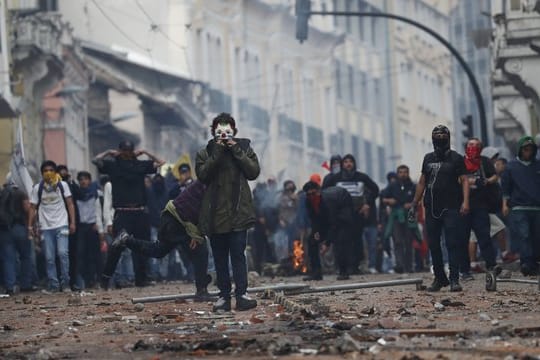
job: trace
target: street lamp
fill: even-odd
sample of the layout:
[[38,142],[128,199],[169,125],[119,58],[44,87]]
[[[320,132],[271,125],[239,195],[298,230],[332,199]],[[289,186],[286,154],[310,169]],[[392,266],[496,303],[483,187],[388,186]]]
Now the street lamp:
[[414,20],[404,17],[398,15],[380,12],[360,12],[338,11],[310,11],[310,0],[296,0],[297,21],[296,25],[296,37],[301,43],[307,39],[308,29],[308,20],[310,15],[314,15],[353,16],[358,16],[388,18],[404,22],[414,26],[429,34],[435,38],[447,48],[458,61],[467,75],[473,89],[477,103],[480,121],[481,133],[482,140],[485,145],[488,145],[487,129],[487,124],[484,104],[480,89],[475,77],[472,71],[466,62],[457,50],[442,36],[428,27]]

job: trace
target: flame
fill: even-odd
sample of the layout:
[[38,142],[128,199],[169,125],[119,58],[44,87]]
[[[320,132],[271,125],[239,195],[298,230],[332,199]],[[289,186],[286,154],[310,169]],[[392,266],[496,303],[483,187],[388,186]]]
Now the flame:
[[295,270],[299,270],[303,273],[307,273],[307,267],[304,262],[304,252],[302,244],[303,243],[299,240],[294,240],[293,245],[293,267]]

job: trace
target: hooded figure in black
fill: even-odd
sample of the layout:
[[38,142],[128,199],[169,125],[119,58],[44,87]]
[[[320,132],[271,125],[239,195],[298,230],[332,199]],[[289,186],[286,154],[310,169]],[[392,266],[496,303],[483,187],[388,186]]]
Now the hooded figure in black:
[[334,244],[334,249],[336,260],[336,264],[339,274],[336,280],[345,280],[349,278],[348,271],[350,267],[351,256],[350,247],[350,234],[354,219],[353,204],[352,199],[348,192],[342,188],[336,187],[332,187],[321,190],[317,183],[310,181],[304,185],[303,190],[306,196],[306,206],[312,229],[311,235],[308,241],[308,253],[310,260],[310,276],[305,280],[322,280],[322,275],[319,254],[319,244],[324,249],[332,243]]
[[341,170],[341,166],[342,158],[340,155],[336,154],[337,155],[332,155],[330,159],[330,173],[325,176],[323,180],[322,187],[324,188],[328,187],[328,183],[332,177],[334,175],[338,174]]
[[348,154],[343,157],[341,164],[341,171],[330,178],[325,187],[335,186],[343,188],[351,195],[353,201],[354,213],[354,225],[350,234],[353,258],[351,266],[352,273],[358,273],[360,261],[364,258],[362,234],[365,226],[376,224],[376,208],[375,201],[379,194],[379,189],[377,185],[368,175],[357,170],[356,161],[353,155]]

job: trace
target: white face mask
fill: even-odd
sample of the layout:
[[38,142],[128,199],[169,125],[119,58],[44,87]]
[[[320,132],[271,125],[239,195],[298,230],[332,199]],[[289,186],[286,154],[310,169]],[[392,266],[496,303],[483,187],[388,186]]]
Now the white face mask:
[[215,139],[218,140],[227,140],[232,139],[234,135],[234,131],[231,126],[230,124],[218,124],[215,130]]
[[335,164],[334,166],[333,164],[331,170],[332,174],[336,174],[340,172],[341,170],[341,165],[339,164]]

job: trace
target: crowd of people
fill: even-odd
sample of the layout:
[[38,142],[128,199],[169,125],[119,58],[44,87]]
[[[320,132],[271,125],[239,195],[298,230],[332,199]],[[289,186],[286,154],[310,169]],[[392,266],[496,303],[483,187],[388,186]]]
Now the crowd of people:
[[[259,161],[248,139],[237,138],[236,121],[228,114],[222,113],[211,124],[212,139],[197,153],[194,177],[190,164],[184,163],[178,167],[179,180],[171,175],[161,176],[157,171],[165,162],[147,151],[136,150],[130,141],[122,141],[117,149],[100,153],[93,161],[101,175],[96,182],[88,171],[80,171],[74,181],[65,166],[47,160],[41,164],[41,178],[28,195],[8,181],[2,188],[0,207],[0,258],[2,262],[2,283],[8,294],[27,291],[66,292],[88,289],[148,285],[151,281],[184,280],[195,283],[197,300],[211,299],[207,290],[214,272],[220,293],[213,310],[230,310],[232,293],[238,310],[252,309],[258,303],[247,296],[248,266],[264,275],[266,264],[290,264],[297,246],[302,246],[307,272],[304,280],[315,281],[337,271],[337,280],[347,280],[351,275],[365,273],[408,273],[432,270],[435,278],[428,291],[437,291],[448,285],[451,291],[462,291],[460,280],[470,280],[475,272],[495,270],[498,263],[520,260],[523,275],[537,275],[540,256],[540,164],[537,145],[531,136],[520,139],[515,159],[508,161],[500,157],[496,148],[484,147],[478,138],[468,140],[463,156],[450,148],[450,131],[444,126],[437,126],[432,133],[434,151],[425,155],[418,184],[413,182],[407,164],[387,174],[387,185],[382,189],[366,174],[358,170],[353,154],[331,156],[327,176],[313,174],[299,189],[293,180],[285,180],[280,188],[274,177],[257,183],[252,192],[248,183],[258,178],[260,171]],[[139,160],[144,154],[149,160]]]

